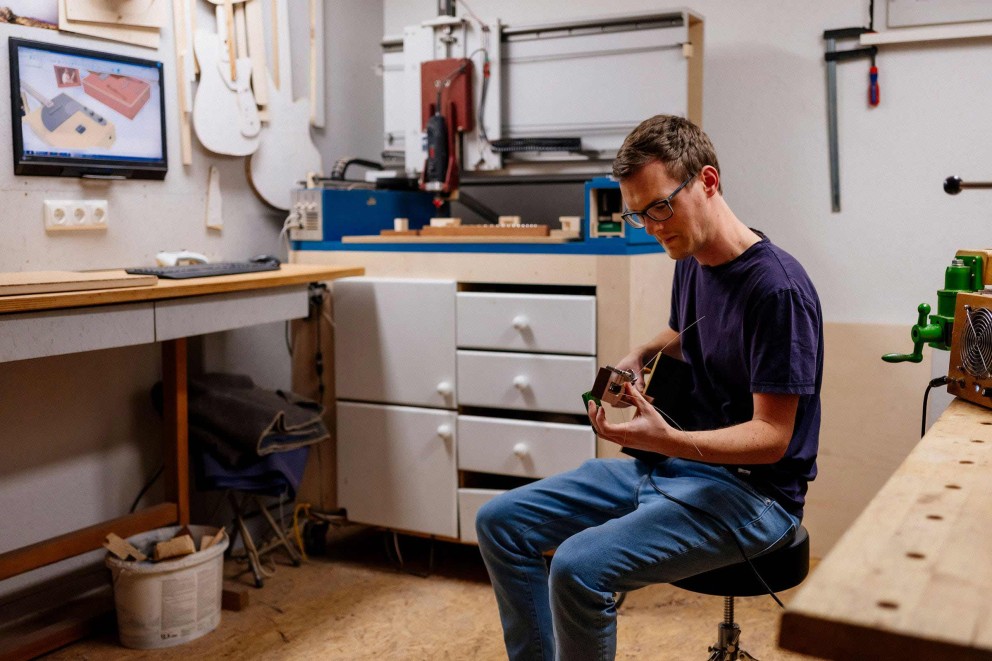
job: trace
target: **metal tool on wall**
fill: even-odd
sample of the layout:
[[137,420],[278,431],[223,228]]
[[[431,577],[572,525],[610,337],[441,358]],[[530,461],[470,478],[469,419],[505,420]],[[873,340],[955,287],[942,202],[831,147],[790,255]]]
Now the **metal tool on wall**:
[[823,36],[826,46],[825,55],[827,78],[828,132],[830,163],[831,196],[832,212],[840,212],[839,154],[837,104],[837,62],[867,57],[871,59],[869,98],[869,105],[877,105],[878,94],[877,75],[874,59],[877,53],[877,46],[864,47],[841,51],[837,51],[837,40],[855,38],[873,30],[863,27],[824,30]]

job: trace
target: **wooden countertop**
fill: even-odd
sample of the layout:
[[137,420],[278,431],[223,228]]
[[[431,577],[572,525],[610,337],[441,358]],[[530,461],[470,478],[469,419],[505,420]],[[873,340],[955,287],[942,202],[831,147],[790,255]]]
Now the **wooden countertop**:
[[783,617],[779,642],[783,648],[830,659],[992,659],[992,411],[956,398],[804,584],[789,605]]
[[178,280],[160,279],[152,286],[131,287],[7,296],[0,297],[0,313],[24,312],[137,302],[279,287],[360,275],[364,273],[364,268],[301,264],[282,264],[279,270]]

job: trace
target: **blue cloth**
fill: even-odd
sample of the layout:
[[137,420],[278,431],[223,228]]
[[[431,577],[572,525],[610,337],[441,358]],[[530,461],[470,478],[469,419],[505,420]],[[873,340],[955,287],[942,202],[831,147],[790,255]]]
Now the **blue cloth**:
[[823,323],[818,294],[804,269],[794,258],[758,232],[762,239],[732,261],[713,267],[700,265],[695,259],[682,259],[676,264],[669,326],[676,331],[687,329],[681,337],[682,355],[692,371],[691,420],[682,419],[687,430],[718,429],[752,420],[753,413],[753,393],[795,394],[800,396],[793,436],[783,459],[770,466],[745,466],[748,482],[772,496],[790,512],[801,518],[808,481],[815,477],[821,409],[820,399],[823,365]]
[[219,459],[209,451],[201,451],[199,455],[202,472],[198,477],[198,487],[202,490],[219,490],[232,489],[244,492],[273,496],[285,495],[290,502],[294,500],[305,470],[310,447],[304,446],[295,449],[266,455],[249,464],[239,467],[234,467]]
[[[614,593],[681,579],[743,560],[727,528],[731,528],[749,557],[788,544],[800,522],[770,497],[760,494],[723,467],[667,457],[654,464],[635,459],[594,459],[573,470],[506,492],[480,508],[476,523],[480,550],[494,585],[509,659],[611,659],[615,657],[617,621]],[[722,523],[667,498],[655,488],[718,518]],[[548,571],[542,553],[557,548]]]

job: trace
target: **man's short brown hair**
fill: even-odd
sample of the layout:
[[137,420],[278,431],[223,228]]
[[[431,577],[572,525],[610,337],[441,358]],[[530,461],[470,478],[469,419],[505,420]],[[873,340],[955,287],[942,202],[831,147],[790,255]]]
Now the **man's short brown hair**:
[[700,172],[704,166],[711,165],[719,172],[719,166],[714,147],[706,134],[697,126],[685,118],[672,115],[657,115],[645,120],[628,135],[619,151],[613,164],[613,176],[619,180],[630,176],[652,161],[659,161],[665,165],[672,178],[680,181]]

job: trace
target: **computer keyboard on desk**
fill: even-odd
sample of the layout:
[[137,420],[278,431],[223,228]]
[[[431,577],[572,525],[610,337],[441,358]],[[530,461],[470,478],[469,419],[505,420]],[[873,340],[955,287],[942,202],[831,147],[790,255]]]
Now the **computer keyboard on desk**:
[[154,275],[161,278],[176,279],[194,278],[278,270],[280,267],[279,263],[272,261],[262,262],[223,262],[184,264],[170,266],[136,267],[124,269],[127,273],[138,275]]

